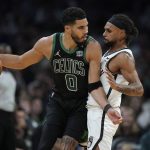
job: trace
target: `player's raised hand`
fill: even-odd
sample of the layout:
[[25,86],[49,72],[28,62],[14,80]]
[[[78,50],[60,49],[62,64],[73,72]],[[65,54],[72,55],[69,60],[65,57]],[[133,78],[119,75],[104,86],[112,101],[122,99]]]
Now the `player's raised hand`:
[[122,123],[123,119],[119,112],[113,109],[114,108],[109,108],[107,112],[107,114],[110,119],[113,123],[114,124],[118,124]]

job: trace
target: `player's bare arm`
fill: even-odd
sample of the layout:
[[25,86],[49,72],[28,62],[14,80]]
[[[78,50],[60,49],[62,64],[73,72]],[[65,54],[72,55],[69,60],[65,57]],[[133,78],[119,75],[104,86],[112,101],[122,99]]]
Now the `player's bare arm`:
[[[89,62],[89,72],[88,81],[90,85],[90,83],[94,83],[98,81],[99,81],[100,75],[100,63],[102,52],[101,53],[101,48],[98,42],[96,41],[92,41],[87,47],[87,53],[86,57],[88,62]],[[108,104],[105,93],[102,87],[98,87],[100,88],[97,88],[91,92],[92,95],[99,105],[104,109],[107,104]],[[118,124],[122,122],[122,118],[120,114],[116,111],[114,109],[110,108],[107,113],[108,117],[111,119],[114,124]]]
[[[119,71],[129,83],[128,85],[117,84],[114,79],[113,75],[108,71],[107,72],[108,77],[108,81],[111,87],[116,90],[124,94],[131,96],[142,96],[144,92],[144,90],[139,78],[137,72],[135,68],[135,63],[133,57],[128,54],[124,53],[121,53],[110,63],[109,68],[112,68],[111,72],[115,72],[119,70]],[[114,64],[116,65],[112,66],[110,66]],[[114,68],[116,69],[113,69]]]
[[[92,83],[98,82],[100,79],[100,60],[102,55],[101,48],[98,42],[94,40],[90,42],[87,47],[87,53],[86,57],[88,62],[89,62],[89,71],[88,80],[89,84]],[[106,96],[104,92],[103,88],[100,87],[96,89],[91,92],[92,95],[101,107],[104,108],[107,103],[106,98]]]
[[2,64],[1,65],[7,68],[18,69],[23,69],[33,64],[37,63],[45,57],[48,59],[50,59],[52,46],[52,36],[48,37],[44,37],[38,40],[33,47],[33,48],[21,55],[2,54],[0,54],[0,59]]

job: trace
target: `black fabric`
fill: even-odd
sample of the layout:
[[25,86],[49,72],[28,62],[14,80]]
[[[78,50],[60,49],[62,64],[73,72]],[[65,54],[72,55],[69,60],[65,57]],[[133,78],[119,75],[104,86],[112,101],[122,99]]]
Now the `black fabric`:
[[[112,88],[110,87],[106,96],[107,98],[108,99],[112,91]],[[118,75],[116,73],[114,76],[115,81],[116,80]],[[108,68],[108,67],[107,66],[107,68]]]
[[98,145],[102,139],[103,137],[104,127],[105,117],[106,113],[107,112],[103,111],[101,123],[101,128],[100,137],[96,143],[95,144],[92,150],[96,150],[96,149]]
[[62,40],[63,33],[58,33],[54,36],[56,36],[55,44],[52,58],[51,59],[51,66],[53,73],[53,77],[55,86],[55,90],[63,97],[67,99],[74,98],[78,98],[87,97],[88,95],[88,71],[89,65],[86,61],[85,59],[86,47],[87,44],[85,44],[86,42],[82,45],[79,45],[75,50],[70,53],[69,51],[65,49],[63,45]]
[[108,103],[104,108],[103,112],[104,111],[106,114],[108,110],[108,109],[112,108],[111,107],[110,103],[109,105]]
[[96,89],[100,87],[102,87],[102,85],[101,81],[96,81],[98,82],[90,83],[88,85],[88,91],[91,92]]
[[79,141],[84,132],[84,131],[87,127],[87,109],[85,108],[85,104],[86,100],[82,100],[77,102],[77,100],[71,99],[68,101],[69,100],[61,100],[61,98],[58,94],[55,93],[51,94],[48,106],[47,112],[46,119],[43,125],[42,134],[39,145],[38,150],[51,150],[57,138],[58,137],[62,137],[63,135],[67,135],[72,137],[78,141]]
[[100,142],[103,138],[104,127],[105,117],[107,112],[110,107],[111,109],[111,105],[109,104],[107,104],[104,108],[102,116],[101,124],[101,128],[100,137],[98,140],[95,144],[92,150],[96,150],[97,147]]
[[117,18],[113,16],[114,17],[112,17],[107,21],[109,22],[116,26],[117,27],[121,29],[123,29],[127,30],[127,25],[124,23],[125,22],[120,19],[117,19]]
[[133,21],[127,16],[123,14],[115,14],[117,15],[113,15],[108,21],[109,22],[116,26],[117,27],[121,29],[124,29],[127,35],[127,37],[126,42],[129,43],[136,37],[137,37],[138,33],[138,30],[135,26]]
[[10,112],[5,112],[7,111],[0,110],[0,150],[15,150],[15,134],[14,119],[14,114]]
[[[107,104],[104,109],[103,111],[101,123],[101,128],[100,137],[94,146],[92,150],[96,150],[97,147],[101,140],[102,140],[103,136],[104,128],[105,116],[109,108],[111,108],[111,105],[109,104]],[[112,91],[112,88],[110,87],[108,92],[107,95],[107,100],[110,95]],[[115,81],[117,77],[117,73],[114,77]]]
[[38,146],[42,132],[42,125],[40,125],[35,129],[34,130],[31,138],[32,144],[32,150],[37,150],[38,148]]

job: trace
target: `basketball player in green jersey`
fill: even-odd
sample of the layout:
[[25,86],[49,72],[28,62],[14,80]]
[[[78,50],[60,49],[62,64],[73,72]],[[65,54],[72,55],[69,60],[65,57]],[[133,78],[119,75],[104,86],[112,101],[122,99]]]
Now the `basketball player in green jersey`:
[[51,63],[52,68],[54,77],[55,87],[50,94],[50,99],[48,105],[48,109],[47,113],[46,120],[43,125],[42,133],[38,148],[38,150],[51,150],[58,136],[63,138],[61,144],[60,149],[65,150],[72,150],[76,147],[83,132],[87,125],[87,111],[85,107],[88,95],[88,92],[91,93],[100,106],[102,107],[114,124],[119,124],[122,119],[119,113],[112,108],[108,103],[105,97],[103,89],[99,80],[99,75],[101,55],[101,48],[98,42],[88,35],[88,23],[85,12],[81,9],[76,7],[71,7],[66,9],[63,13],[62,22],[64,26],[64,33],[56,33],[50,36],[39,39],[35,44],[32,49],[21,55],[0,55],[1,65],[8,68],[19,69],[23,69],[42,60],[43,58],[47,58]]

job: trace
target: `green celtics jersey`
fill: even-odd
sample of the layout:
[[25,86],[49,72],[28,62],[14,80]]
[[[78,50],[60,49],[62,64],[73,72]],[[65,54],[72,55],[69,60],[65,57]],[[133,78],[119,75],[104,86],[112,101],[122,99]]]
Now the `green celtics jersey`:
[[70,52],[66,49],[65,49],[63,45],[62,38],[63,33],[56,33],[53,37],[53,43],[52,52],[51,63],[53,74],[55,89],[62,97],[67,99],[72,98],[82,98],[87,97],[88,93],[88,73],[89,65],[85,57],[86,51],[86,47],[89,40],[91,39],[93,39],[89,36],[85,42],[77,47],[77,48]]

